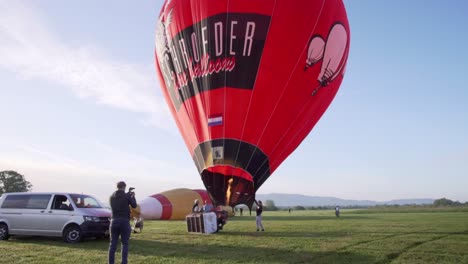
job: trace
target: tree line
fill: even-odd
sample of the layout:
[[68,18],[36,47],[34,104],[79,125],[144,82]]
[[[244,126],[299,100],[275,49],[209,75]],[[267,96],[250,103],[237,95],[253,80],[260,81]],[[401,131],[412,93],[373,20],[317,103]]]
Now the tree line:
[[[24,192],[31,191],[33,186],[23,175],[15,171],[7,170],[4,171],[0,171],[0,196],[4,193],[11,192]],[[426,207],[434,206],[435,207],[449,207],[468,206],[468,201],[464,203],[457,201],[453,201],[449,199],[445,198],[435,199],[432,205],[389,205],[367,206],[340,206],[343,208],[347,208],[354,209],[358,208],[377,207],[398,207],[403,206]],[[334,206],[303,206],[299,205],[293,206],[276,206],[274,200],[266,200],[264,203],[264,210],[267,211],[290,210],[288,209],[297,210],[323,210],[334,209]]]
[[[365,206],[340,206],[340,208],[345,209],[359,209],[375,207],[376,208],[388,208],[409,207],[407,206],[414,207],[461,207],[468,206],[468,201],[464,203],[457,201],[453,201],[449,199],[445,198],[442,198],[434,200],[433,204],[426,204],[420,205],[412,204],[400,205],[396,204],[392,205],[387,205]],[[264,211],[273,211],[290,210],[288,209],[295,210],[326,210],[335,209],[335,206],[303,206],[299,205],[293,206],[276,206],[274,200],[266,200],[264,203]]]
[[0,197],[3,193],[14,192],[24,192],[31,191],[32,189],[32,184],[28,181],[27,181],[23,175],[15,171],[0,171]]
[[468,201],[464,203],[462,203],[458,201],[453,201],[449,199],[443,198],[439,199],[438,199],[433,202],[433,206],[439,207],[450,206],[448,207],[464,206],[468,206]]

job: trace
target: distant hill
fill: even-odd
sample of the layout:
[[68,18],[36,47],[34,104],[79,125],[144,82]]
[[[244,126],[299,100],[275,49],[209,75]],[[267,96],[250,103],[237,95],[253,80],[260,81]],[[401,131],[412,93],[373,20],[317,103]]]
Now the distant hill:
[[272,194],[256,194],[256,199],[265,201],[266,200],[273,200],[276,206],[337,206],[366,206],[385,205],[383,204],[392,205],[396,205],[415,204],[419,205],[426,204],[432,204],[434,201],[434,199],[402,199],[380,202],[369,200],[347,200],[334,197],[308,196],[304,195],[292,194],[270,193]]

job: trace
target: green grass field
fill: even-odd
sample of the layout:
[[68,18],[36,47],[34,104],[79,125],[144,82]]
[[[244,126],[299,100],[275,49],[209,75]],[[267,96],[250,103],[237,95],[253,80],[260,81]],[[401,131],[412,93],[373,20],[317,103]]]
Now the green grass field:
[[[254,216],[232,217],[221,233],[207,235],[186,233],[185,221],[146,221],[143,233],[131,236],[129,263],[360,263],[468,263],[468,212],[449,212],[445,211],[433,212],[380,212],[373,210],[368,213],[364,210],[352,211],[342,211],[342,217],[338,219],[334,217],[334,211],[318,211],[268,212],[264,213],[265,232],[256,232]],[[106,263],[108,241],[88,239],[79,244],[67,244],[58,238],[14,237],[9,240],[0,242],[0,263]],[[116,259],[121,258],[118,252]]]

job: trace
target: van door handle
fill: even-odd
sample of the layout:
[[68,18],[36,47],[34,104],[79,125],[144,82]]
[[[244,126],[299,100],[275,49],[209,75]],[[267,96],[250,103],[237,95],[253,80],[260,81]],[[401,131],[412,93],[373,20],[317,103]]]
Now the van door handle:
[[54,211],[51,210],[47,212],[51,213]]
[[46,211],[44,210],[39,211],[42,213],[43,213]]

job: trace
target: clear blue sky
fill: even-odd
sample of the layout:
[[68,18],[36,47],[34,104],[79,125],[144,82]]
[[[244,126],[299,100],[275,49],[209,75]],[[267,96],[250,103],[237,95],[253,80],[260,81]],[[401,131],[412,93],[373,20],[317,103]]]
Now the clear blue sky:
[[[27,1],[0,1],[0,170],[12,169],[24,174],[37,191],[65,191],[90,193],[104,199],[113,191],[115,182],[122,179],[136,188],[139,198],[177,187],[202,188],[202,182],[164,101],[154,71],[154,35],[156,19],[163,1],[61,1],[57,0]],[[259,193],[277,192],[356,199],[386,200],[401,198],[446,198],[468,201],[468,54],[468,2],[462,0],[440,1],[433,0],[355,1],[345,0],[351,31],[351,47],[346,76],[336,98],[322,119],[302,144],[280,167],[260,189]]]

